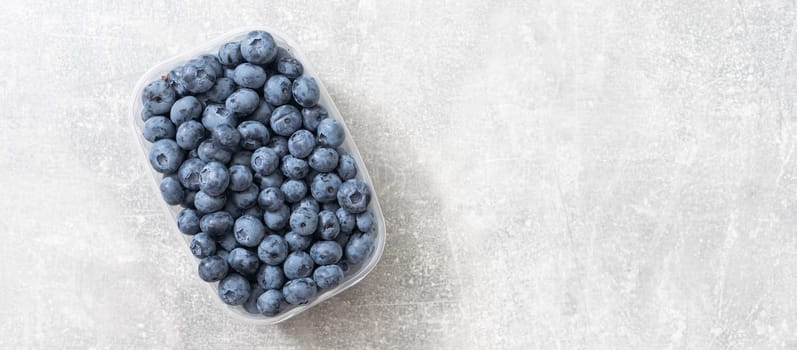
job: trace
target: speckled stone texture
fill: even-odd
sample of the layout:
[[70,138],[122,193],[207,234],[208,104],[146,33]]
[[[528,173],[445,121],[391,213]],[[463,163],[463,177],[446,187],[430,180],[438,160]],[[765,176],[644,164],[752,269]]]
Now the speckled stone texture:
[[[167,1],[90,1],[66,2],[1,2],[0,12],[0,179],[3,189],[0,204],[0,348],[159,349],[279,348],[404,349],[796,349],[797,343],[797,10],[793,1],[583,1],[327,2],[194,1],[177,4]],[[144,157],[132,135],[128,103],[137,78],[157,62],[237,27],[262,24],[280,28],[301,44],[338,105],[370,169],[387,220],[388,240],[382,262],[359,285],[288,322],[271,327],[242,324],[220,310],[196,274],[196,262],[186,258],[153,187]]]

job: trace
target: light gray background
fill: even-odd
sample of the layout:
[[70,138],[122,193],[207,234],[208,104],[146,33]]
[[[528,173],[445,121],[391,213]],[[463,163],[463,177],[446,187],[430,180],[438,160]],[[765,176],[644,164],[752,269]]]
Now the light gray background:
[[[794,1],[632,2],[623,1],[409,2],[242,2],[235,5],[212,1],[173,4],[167,1],[113,2],[92,0],[57,3],[3,2],[0,7],[0,169],[0,278],[0,347],[5,348],[281,348],[752,349],[797,349],[797,69],[797,12]],[[157,62],[237,27],[263,24],[280,28],[303,46],[344,116],[369,167],[387,219],[388,239],[382,262],[361,284],[292,320],[271,328],[238,323],[217,307],[174,238],[175,231],[151,185],[143,155],[132,138],[128,112],[130,93],[138,77]]]

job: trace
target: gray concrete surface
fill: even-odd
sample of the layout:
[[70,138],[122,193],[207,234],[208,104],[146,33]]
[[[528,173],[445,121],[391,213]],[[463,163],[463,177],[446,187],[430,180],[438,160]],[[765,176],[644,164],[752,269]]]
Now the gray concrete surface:
[[[85,0],[73,2],[1,2],[0,13],[0,180],[3,184],[0,205],[0,348],[159,349],[279,348],[630,349],[797,349],[797,155],[797,11],[794,1],[552,1],[322,2],[130,2]],[[240,324],[218,309],[173,238],[174,231],[151,187],[143,157],[131,136],[127,103],[136,79],[155,63],[241,25],[277,26],[303,45],[340,108],[371,170],[387,219],[389,236],[383,261],[364,282],[301,316],[273,328]]]

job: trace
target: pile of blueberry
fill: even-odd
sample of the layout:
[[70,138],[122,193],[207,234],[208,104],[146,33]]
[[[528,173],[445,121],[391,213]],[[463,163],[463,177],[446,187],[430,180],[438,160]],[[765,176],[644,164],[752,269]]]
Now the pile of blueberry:
[[183,207],[177,216],[177,226],[182,233],[193,236],[189,249],[199,260],[198,276],[206,282],[218,282],[218,297],[228,305],[242,305],[246,312],[274,316],[292,305],[304,304],[314,299],[319,291],[336,287],[348,272],[367,259],[374,248],[374,218],[369,208],[370,191],[366,183],[358,177],[354,159],[341,148],[345,136],[343,127],[319,104],[319,88],[314,78],[303,74],[303,65],[265,31],[251,31],[242,40],[223,44],[216,55],[207,54],[190,60],[144,87],[142,94],[143,137],[151,143],[149,161],[154,170],[163,174],[159,189],[165,202]]

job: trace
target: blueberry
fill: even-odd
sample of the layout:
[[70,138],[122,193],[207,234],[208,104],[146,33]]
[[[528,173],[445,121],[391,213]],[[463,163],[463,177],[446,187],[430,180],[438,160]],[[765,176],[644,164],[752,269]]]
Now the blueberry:
[[287,155],[282,158],[282,164],[281,171],[287,178],[297,180],[302,179],[306,176],[309,171],[309,166],[307,162],[303,159],[295,157],[291,155]]
[[176,142],[181,149],[188,150],[192,150],[198,147],[205,137],[206,131],[202,124],[194,120],[189,120],[179,125],[176,134]]
[[322,203],[321,208],[323,210],[327,210],[333,212],[333,213],[340,208],[340,207],[335,200],[332,202]]
[[265,235],[265,227],[259,218],[245,215],[237,219],[234,224],[234,236],[237,242],[243,246],[248,247],[254,247],[259,244]]
[[173,139],[175,136],[175,126],[168,118],[161,116],[156,116],[148,119],[144,124],[142,132],[144,138],[151,143],[162,139]]
[[183,233],[188,235],[192,235],[197,234],[200,230],[199,221],[199,217],[195,210],[187,208],[180,210],[176,218],[177,228]]
[[267,210],[264,215],[264,221],[267,227],[271,230],[280,230],[287,226],[289,220],[290,214],[290,210],[287,205],[281,205],[278,210],[272,211]]
[[270,117],[272,113],[274,108],[263,99],[261,97],[258,107],[246,118],[247,120],[256,121],[264,125],[268,125],[270,122]]
[[217,79],[215,84],[207,91],[200,96],[200,99],[204,99],[205,101],[217,104],[221,104],[225,103],[226,99],[235,91],[236,87],[236,82],[232,78],[226,77],[221,77]]
[[165,176],[161,181],[159,187],[162,197],[167,204],[172,205],[176,205],[182,203],[185,195],[184,190],[176,176]]
[[237,272],[246,275],[252,275],[256,273],[259,267],[260,262],[259,261],[256,253],[248,249],[239,247],[230,251],[227,261],[231,268]]
[[163,80],[156,80],[147,84],[143,89],[141,99],[144,109],[155,115],[165,114],[169,112],[176,99],[176,94],[175,90],[171,88],[167,82]]
[[303,108],[301,112],[303,117],[303,126],[307,129],[311,131],[316,131],[319,124],[322,120],[328,117],[328,113],[324,107],[318,105],[313,107]]
[[339,147],[343,142],[345,138],[345,133],[341,124],[336,120],[332,118],[326,118],[320,122],[317,128],[318,144],[334,148]]
[[253,89],[257,89],[262,87],[266,80],[266,73],[262,67],[249,63],[242,63],[235,68],[234,73],[234,77],[233,79],[236,84],[242,87]]
[[299,305],[306,304],[316,296],[317,292],[317,287],[314,281],[310,278],[302,278],[299,279],[288,281],[282,289],[283,294],[287,303],[294,305]]
[[332,288],[340,284],[344,277],[344,273],[342,269],[337,265],[324,265],[326,266],[321,266],[316,269],[313,274],[313,279],[319,288]]
[[370,232],[373,226],[374,222],[374,217],[370,210],[367,210],[363,212],[356,215],[356,225],[358,230],[366,233]]
[[221,77],[223,73],[223,69],[222,65],[217,57],[209,54],[205,54],[198,57],[203,60],[207,66],[212,69],[216,77]]
[[229,252],[225,250],[217,248],[216,256],[218,256],[222,258],[226,261],[229,255]]
[[149,154],[149,161],[154,170],[160,173],[167,174],[171,174],[178,170],[184,158],[184,153],[173,139],[161,139],[152,144]]
[[198,191],[195,196],[194,203],[196,210],[200,213],[209,213],[217,211],[223,209],[226,203],[226,196],[222,194],[218,196],[211,196],[202,191]]
[[280,289],[284,285],[285,279],[282,268],[279,266],[275,266],[263,264],[258,271],[256,276],[256,280],[259,286],[265,289]]
[[310,193],[319,203],[326,203],[335,201],[337,193],[342,183],[339,177],[333,173],[320,173],[315,176],[311,184]]
[[256,304],[258,311],[262,314],[269,317],[277,315],[280,311],[284,309],[286,301],[282,294],[282,292],[277,290],[271,289],[273,290],[268,290],[258,297]]
[[307,188],[304,181],[296,180],[288,180],[283,183],[280,188],[284,195],[287,203],[294,203],[299,201],[304,198],[307,192]]
[[266,147],[257,148],[253,153],[251,161],[251,167],[257,175],[265,176],[272,173],[278,168],[279,164],[279,159],[276,153],[271,149]]
[[316,144],[314,135],[308,130],[300,129],[293,133],[288,140],[288,149],[291,155],[298,158],[305,158],[311,154]]
[[192,93],[202,93],[211,89],[215,82],[217,76],[214,67],[210,66],[206,61],[200,58],[196,58],[190,60],[183,65],[178,82],[183,87],[188,91]]
[[229,66],[235,66],[243,62],[243,56],[242,58],[240,47],[241,47],[240,42],[228,42],[221,46],[218,52],[219,61],[224,65]]
[[344,259],[337,263],[336,265],[341,268],[341,270],[344,274],[350,270],[350,263]]
[[229,184],[229,171],[222,163],[215,161],[211,161],[206,164],[200,172],[200,177],[199,181],[200,185],[200,190],[205,193],[212,196],[218,196],[224,194]]
[[216,250],[216,243],[207,233],[201,232],[195,235],[194,235],[190,243],[190,249],[193,255],[199,258],[204,258],[210,256],[214,254]]
[[231,152],[228,151],[222,148],[210,139],[205,139],[197,148],[197,152],[199,159],[205,162],[217,161],[223,163],[229,162],[232,156]]
[[306,196],[298,202],[292,205],[292,211],[295,211],[299,209],[305,209],[309,210],[314,213],[318,213],[320,209],[319,204],[316,200],[309,196]]
[[206,163],[197,158],[192,158],[184,161],[180,166],[177,173],[179,181],[184,188],[195,191],[199,189],[199,181],[200,177],[199,174]]
[[257,218],[262,218],[265,212],[264,210],[257,206],[253,206],[253,207],[247,209],[243,211],[242,215],[246,215],[253,216]]
[[218,286],[218,295],[223,302],[230,305],[242,305],[249,298],[251,291],[251,287],[247,279],[240,275],[235,273],[231,273],[220,282]]
[[317,232],[321,239],[328,240],[334,240],[338,235],[340,231],[340,225],[338,221],[337,217],[333,211],[327,210],[322,210],[318,215],[318,223]]
[[231,196],[231,200],[234,204],[236,206],[241,209],[247,209],[256,205],[259,193],[259,189],[257,185],[252,184],[245,191],[232,192]]
[[203,109],[202,105],[196,97],[192,96],[186,96],[179,99],[171,106],[170,113],[170,118],[173,123],[178,126],[187,121],[198,119]]
[[207,130],[211,131],[219,125],[236,126],[236,118],[233,112],[225,108],[224,105],[216,104],[210,104],[203,110],[201,122]]
[[285,261],[289,248],[287,243],[284,238],[278,235],[273,234],[265,237],[260,243],[258,247],[257,253],[261,261],[269,265],[278,265]]
[[301,115],[298,109],[291,105],[281,105],[273,110],[270,120],[270,125],[274,133],[283,136],[289,136],[301,127],[302,122]]
[[343,254],[343,250],[339,244],[334,241],[317,241],[310,247],[310,255],[316,265],[328,265],[337,263],[341,258]]
[[217,244],[224,250],[228,252],[233,250],[236,248],[240,247],[240,245],[235,238],[234,234],[231,231],[220,238],[217,238]]
[[247,300],[242,306],[245,311],[251,314],[260,314],[262,313],[258,310],[257,303],[260,297],[267,291],[259,286],[260,285],[252,284],[250,280],[251,290],[250,294]]
[[293,57],[289,56],[278,57],[276,68],[278,72],[286,76],[291,79],[295,79],[303,73],[303,66],[300,61]]
[[189,93],[181,84],[181,78],[183,66],[177,66],[166,74],[165,80],[170,87],[176,92],[178,96],[183,96]]
[[[259,183],[261,188],[274,187],[280,187],[284,181],[283,175],[279,172],[275,172],[271,174],[266,176],[259,176]],[[260,175],[256,174],[256,178]]]
[[314,265],[313,261],[309,254],[303,251],[294,251],[289,254],[285,260],[283,266],[283,270],[286,277],[290,280],[307,277],[311,275],[313,271]]
[[343,208],[339,208],[335,213],[339,223],[340,227],[340,231],[343,233],[351,233],[356,225],[356,215],[347,211]]
[[234,165],[229,168],[229,189],[233,191],[242,191],[248,189],[253,183],[253,177],[251,171],[247,165]]
[[226,124],[222,124],[215,127],[212,131],[212,138],[215,143],[220,147],[226,150],[231,151],[237,151],[241,140],[241,136],[237,129],[231,126]]
[[347,154],[342,154],[339,158],[339,162],[337,172],[341,179],[345,181],[351,179],[355,178],[357,173],[356,163],[353,157]]
[[264,31],[252,31],[247,34],[245,38],[241,42],[240,47],[243,58],[248,62],[256,64],[266,64],[272,61],[275,57],[277,53],[277,45],[271,35]]
[[316,147],[313,151],[308,160],[310,167],[319,172],[325,173],[334,171],[338,165],[339,157],[338,153],[334,149],[325,147]]
[[370,191],[366,183],[359,179],[351,179],[344,182],[340,187],[337,193],[338,204],[347,211],[355,214],[364,212],[367,208],[370,201]]
[[309,209],[303,208],[299,208],[291,214],[290,219],[290,226],[292,231],[304,236],[312,235],[315,231],[317,227],[318,219],[318,215]]
[[218,211],[202,216],[199,223],[201,231],[204,232],[210,236],[220,238],[232,231],[234,220],[230,213],[223,211]]
[[276,153],[279,158],[283,157],[289,153],[288,143],[288,139],[283,136],[274,136],[266,145],[266,147],[270,148]]
[[320,96],[320,90],[314,78],[302,74],[293,81],[292,92],[294,100],[300,105],[304,107],[310,107],[314,106],[318,103]]
[[194,209],[195,209],[194,200],[195,202],[195,196],[198,191],[189,190],[185,190],[185,194],[183,200],[183,201],[180,205],[185,208]]
[[280,189],[276,187],[267,187],[260,192],[258,196],[258,203],[263,209],[275,211],[280,209],[284,204],[284,195]]
[[347,244],[352,233],[351,232],[345,233],[344,232],[340,232],[336,238],[335,237],[335,241],[342,247],[345,247]]
[[219,281],[225,277],[230,269],[225,259],[217,255],[214,255],[203,258],[198,265],[198,273],[201,279],[207,282],[212,282]]
[[284,238],[288,244],[289,250],[293,252],[296,251],[301,251],[307,249],[312,244],[313,238],[312,236],[304,236],[292,231],[285,234]]
[[268,78],[265,84],[264,93],[265,100],[270,104],[274,106],[279,106],[287,104],[291,101],[291,80],[287,77],[279,73]]
[[[248,170],[251,163],[252,152],[243,150],[245,151],[239,151],[233,154],[230,163],[231,166],[240,165],[246,166]],[[239,131],[240,133],[240,128]]]
[[248,120],[241,123],[237,128],[237,129],[241,136],[240,145],[243,148],[247,150],[255,150],[265,145],[270,139],[270,135],[268,130],[265,125],[261,124],[260,122]]
[[233,219],[238,219],[242,214],[242,209],[237,206],[233,203],[233,200],[227,200],[225,204],[223,211],[225,211],[229,213]]
[[241,88],[230,95],[225,102],[225,107],[229,110],[238,115],[247,115],[255,111],[259,105],[260,99],[258,94],[254,90],[246,88]]
[[367,233],[356,233],[351,235],[345,248],[345,255],[347,260],[351,263],[358,264],[364,261],[372,251],[374,241],[372,236]]

